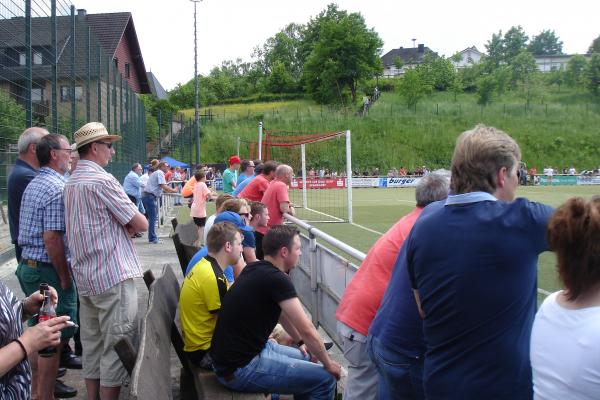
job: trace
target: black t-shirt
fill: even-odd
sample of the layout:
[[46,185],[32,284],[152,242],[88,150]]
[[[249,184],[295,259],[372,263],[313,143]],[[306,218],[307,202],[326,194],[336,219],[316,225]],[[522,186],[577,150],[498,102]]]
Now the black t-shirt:
[[278,322],[281,313],[280,302],[298,296],[289,276],[278,269],[272,264],[266,261],[257,261],[246,266],[224,297],[212,340],[210,354],[219,375],[226,375],[247,364],[262,351],[273,329]]
[[258,260],[262,260],[264,259],[264,255],[262,247],[262,241],[264,237],[264,235],[258,231],[254,231],[256,248],[255,249],[255,254]]

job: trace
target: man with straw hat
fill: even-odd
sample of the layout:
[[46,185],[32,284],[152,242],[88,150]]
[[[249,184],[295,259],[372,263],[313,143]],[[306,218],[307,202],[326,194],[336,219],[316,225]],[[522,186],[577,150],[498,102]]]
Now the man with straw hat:
[[137,294],[134,279],[142,276],[141,266],[131,236],[148,229],[147,220],[130,201],[119,182],[103,169],[116,153],[112,145],[122,137],[109,134],[103,124],[90,121],[73,134],[80,159],[76,170],[65,185],[64,194],[67,238],[72,257],[72,271],[79,291],[80,307],[81,340],[83,347],[83,373],[89,398],[118,399],[121,385],[127,374],[111,345],[123,337],[132,338],[136,332]]

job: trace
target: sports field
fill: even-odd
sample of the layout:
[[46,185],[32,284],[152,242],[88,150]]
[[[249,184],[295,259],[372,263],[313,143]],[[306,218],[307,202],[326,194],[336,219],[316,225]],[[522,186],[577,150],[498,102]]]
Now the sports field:
[[[354,223],[314,223],[317,227],[353,247],[366,253],[381,234],[385,232],[401,217],[414,208],[415,204],[414,197],[415,193],[413,188],[383,189],[372,188],[366,189],[353,189],[353,205]],[[596,194],[600,194],[600,187],[590,186],[522,187],[517,190],[517,196],[555,206],[560,205],[570,197],[579,196],[588,198]],[[539,263],[538,287],[544,291],[551,292],[560,288],[556,278],[554,255],[549,252],[541,255]],[[309,203],[317,210],[315,202],[309,196]],[[182,210],[181,215],[187,212]]]

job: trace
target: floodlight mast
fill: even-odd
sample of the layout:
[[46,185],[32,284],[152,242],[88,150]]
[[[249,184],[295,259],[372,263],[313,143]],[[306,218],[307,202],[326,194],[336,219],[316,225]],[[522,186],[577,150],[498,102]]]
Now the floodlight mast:
[[198,78],[198,68],[197,63],[198,59],[197,46],[197,4],[203,0],[191,0],[194,4],[194,55],[195,59],[194,68],[194,99],[195,103],[194,112],[194,129],[196,140],[196,158],[195,156],[196,165],[200,165],[200,140],[199,117],[199,101]]

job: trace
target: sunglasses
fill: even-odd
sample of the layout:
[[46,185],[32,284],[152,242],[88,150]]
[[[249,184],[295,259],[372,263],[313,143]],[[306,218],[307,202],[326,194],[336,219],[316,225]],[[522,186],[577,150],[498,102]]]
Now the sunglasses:
[[248,217],[250,217],[250,213],[238,213],[238,215]]
[[107,142],[109,143],[105,142],[99,141],[95,143],[106,145],[108,149],[111,149],[113,147],[113,143],[111,142]]

